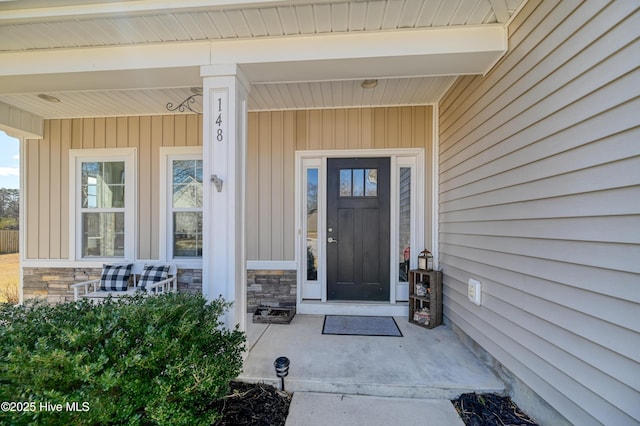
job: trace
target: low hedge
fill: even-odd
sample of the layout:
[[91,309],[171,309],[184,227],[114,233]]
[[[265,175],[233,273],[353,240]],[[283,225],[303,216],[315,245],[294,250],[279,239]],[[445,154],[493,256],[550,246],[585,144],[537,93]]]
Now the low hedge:
[[200,295],[178,293],[147,297],[142,295],[108,300],[100,304],[83,301],[57,305],[35,302],[22,306],[3,305],[0,309],[0,401],[5,402],[0,413],[0,424],[73,424],[184,425],[211,424],[220,416],[211,403],[228,394],[230,382],[241,372],[245,335],[238,330],[225,329],[219,319],[229,305],[220,300],[209,303]]

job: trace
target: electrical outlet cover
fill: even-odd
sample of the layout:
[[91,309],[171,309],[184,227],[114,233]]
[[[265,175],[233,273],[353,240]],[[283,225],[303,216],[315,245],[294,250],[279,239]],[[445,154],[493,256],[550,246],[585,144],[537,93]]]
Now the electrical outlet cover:
[[468,299],[473,303],[479,306],[481,303],[481,283],[474,279],[470,278],[468,282]]

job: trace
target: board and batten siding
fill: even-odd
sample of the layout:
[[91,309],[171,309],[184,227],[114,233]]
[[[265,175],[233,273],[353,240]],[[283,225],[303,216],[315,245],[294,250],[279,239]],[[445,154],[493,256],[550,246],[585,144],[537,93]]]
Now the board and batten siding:
[[[246,230],[247,238],[247,260],[288,261],[295,260],[295,152],[299,150],[342,150],[408,148],[426,148],[425,166],[432,164],[431,150],[433,135],[433,106],[358,108],[249,112],[248,129]],[[425,200],[431,200],[430,173],[426,173]],[[428,220],[425,230],[425,241],[431,241],[431,231]]]
[[[640,16],[637,1],[529,1],[509,26],[509,53],[485,76],[460,77],[439,103],[439,236],[440,260],[444,275],[444,309],[447,317],[570,422],[577,425],[628,425],[640,423]],[[469,277],[482,282],[482,306],[471,304],[466,294]]]
[[136,222],[138,247],[136,254],[137,259],[159,259],[159,192],[164,183],[159,180],[160,160],[159,155],[160,147],[175,146],[202,146],[202,117],[198,115],[166,115],[162,116],[144,116],[45,120],[43,140],[25,140],[26,166],[26,259],[69,259],[69,149],[137,148],[137,218]]

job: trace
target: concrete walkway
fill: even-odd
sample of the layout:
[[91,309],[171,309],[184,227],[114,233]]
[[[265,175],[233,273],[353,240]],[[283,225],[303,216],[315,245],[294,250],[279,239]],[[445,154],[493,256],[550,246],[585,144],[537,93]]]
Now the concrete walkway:
[[319,393],[295,392],[293,398],[285,426],[387,426],[391,425],[404,426],[464,426],[463,422],[448,399],[421,399],[378,397],[372,396],[327,394]]
[[324,316],[297,315],[289,325],[269,325],[248,323],[248,345],[250,349],[240,380],[250,382],[263,382],[279,387],[281,381],[276,377],[273,363],[276,358],[284,355],[290,359],[290,369],[285,381],[286,391],[294,393],[286,426],[342,425],[347,426],[403,425],[463,425],[450,401],[463,393],[476,392],[504,393],[504,385],[491,370],[465,347],[449,327],[443,326],[430,330],[411,324],[404,318],[394,318],[404,337],[382,337],[322,335]]

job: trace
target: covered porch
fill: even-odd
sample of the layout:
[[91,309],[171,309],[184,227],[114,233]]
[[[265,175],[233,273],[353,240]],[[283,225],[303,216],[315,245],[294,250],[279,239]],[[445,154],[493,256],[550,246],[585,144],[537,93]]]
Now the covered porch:
[[322,335],[324,315],[296,315],[290,324],[255,324],[247,317],[247,353],[243,372],[239,379],[248,382],[262,382],[278,386],[281,380],[275,376],[274,360],[282,355],[290,359],[289,373],[285,380],[285,389],[290,392],[314,392],[428,399],[453,399],[463,393],[472,392],[504,393],[506,387],[496,374],[466,348],[458,337],[447,324],[428,330],[409,323],[406,317],[394,317],[403,337]]
[[[0,22],[7,40],[0,77],[0,126],[29,141],[24,155],[29,210],[43,212],[26,218],[25,266],[57,281],[66,281],[61,268],[99,267],[103,259],[83,252],[81,208],[75,197],[81,190],[73,165],[98,162],[108,156],[129,154],[116,160],[128,164],[126,195],[135,196],[123,204],[126,225],[119,232],[125,237],[117,257],[140,263],[158,259],[172,261],[198,278],[203,293],[211,300],[220,296],[235,303],[224,321],[245,330],[244,315],[249,309],[247,275],[281,273],[280,291],[291,292],[283,283],[295,272],[300,288],[294,288],[299,303],[313,301],[308,309],[331,309],[326,300],[354,300],[353,295],[327,295],[326,284],[338,282],[329,276],[327,243],[338,243],[329,233],[342,231],[322,218],[325,163],[335,158],[386,157],[391,165],[379,192],[387,198],[376,208],[383,213],[375,229],[390,228],[377,241],[390,252],[363,253],[391,265],[377,277],[389,311],[406,300],[405,284],[397,283],[397,247],[431,248],[437,260],[437,103],[459,75],[485,74],[507,51],[506,24],[522,2],[476,2],[456,17],[423,0],[405,9],[400,2],[390,2],[388,7],[377,1],[354,2],[305,0],[292,3],[270,0],[245,3],[196,1],[188,6],[152,1],[146,6],[123,4],[113,7],[101,2],[84,8],[62,0],[47,8],[10,6]],[[189,214],[202,218],[192,230],[195,257],[172,252],[180,235],[170,221],[174,214],[171,163],[184,154],[201,167],[197,180],[202,194]],[[313,203],[299,186],[305,172],[317,172],[319,223],[311,230],[302,211]],[[316,239],[316,278],[306,270],[308,240]],[[95,39],[88,26],[114,26],[114,40]],[[59,28],[36,38],[52,21],[74,35],[73,41],[59,39]],[[409,213],[400,217],[399,194],[413,192]],[[368,169],[367,182],[377,181],[377,167],[352,167],[356,175]],[[151,34],[172,20],[171,36],[155,39]],[[402,172],[412,174],[407,192],[399,190]],[[403,219],[407,220],[406,242],[398,229]],[[362,258],[353,259],[348,267],[364,263]],[[358,222],[347,231],[356,233]],[[51,182],[51,189],[39,183]]]

